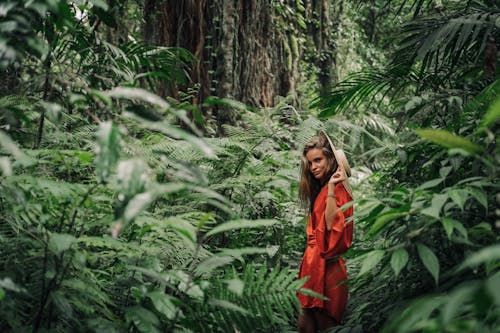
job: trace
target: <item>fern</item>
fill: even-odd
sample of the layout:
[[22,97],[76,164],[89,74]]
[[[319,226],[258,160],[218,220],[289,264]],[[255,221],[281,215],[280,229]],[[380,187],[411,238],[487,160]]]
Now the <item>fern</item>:
[[278,265],[269,271],[265,265],[258,268],[252,265],[246,265],[241,273],[234,271],[228,273],[225,278],[215,284],[210,294],[211,302],[202,304],[198,303],[190,303],[186,311],[195,314],[196,323],[195,330],[206,330],[210,332],[224,332],[236,330],[243,332],[266,332],[273,330],[284,332],[293,330],[296,313],[300,307],[296,295],[304,281],[296,279],[297,273],[286,268],[282,269]]

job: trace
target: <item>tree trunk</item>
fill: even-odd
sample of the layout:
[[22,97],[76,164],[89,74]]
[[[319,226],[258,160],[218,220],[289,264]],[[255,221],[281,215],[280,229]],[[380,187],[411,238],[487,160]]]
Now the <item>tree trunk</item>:
[[328,94],[331,86],[337,79],[334,69],[336,56],[334,35],[342,9],[342,0],[330,2],[326,0],[311,0],[306,2],[306,17],[308,24],[308,35],[311,36],[308,43],[308,48],[312,50],[311,57],[318,70],[318,79],[320,94],[324,95]]
[[[275,11],[269,0],[212,0],[192,0],[162,1],[146,0],[144,10],[145,25],[143,30],[146,40],[156,45],[182,47],[192,52],[198,59],[189,72],[191,83],[187,86],[174,86],[172,90],[165,93],[178,99],[180,91],[192,93],[191,100],[192,104],[201,104],[211,95],[223,98],[231,98],[256,107],[272,107],[278,95],[284,96],[295,91],[298,69],[299,54],[297,44],[286,31],[282,31],[280,23],[281,18]],[[231,124],[237,122],[238,114],[233,110],[220,105],[202,110],[205,118],[215,117],[220,130],[223,124]]]

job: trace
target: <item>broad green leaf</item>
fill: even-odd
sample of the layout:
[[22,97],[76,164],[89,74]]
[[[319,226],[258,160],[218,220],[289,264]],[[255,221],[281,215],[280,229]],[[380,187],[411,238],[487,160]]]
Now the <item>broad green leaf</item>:
[[401,212],[396,210],[392,210],[379,216],[367,234],[367,237],[375,236],[376,235],[386,227],[388,223],[395,220],[408,214],[407,212]]
[[381,261],[385,254],[385,250],[374,250],[366,254],[362,264],[361,269],[358,275],[362,275],[367,272],[373,268]]
[[102,122],[96,134],[97,145],[95,149],[96,151],[96,156],[95,160],[97,177],[103,182],[107,182],[110,175],[119,158],[120,150],[120,132],[118,127],[115,123],[109,122]]
[[481,189],[473,187],[469,188],[469,191],[474,198],[486,209],[488,209],[488,207],[487,194]]
[[431,206],[424,209],[420,212],[423,214],[437,218],[439,218],[441,210],[444,204],[448,199],[449,198],[448,194],[444,193],[446,194],[435,194],[431,202]]
[[272,226],[278,222],[277,220],[263,220],[265,219],[257,220],[250,220],[242,219],[240,220],[235,220],[224,223],[217,226],[208,232],[205,236],[211,236],[222,232],[246,228],[256,228]]
[[467,257],[467,259],[459,266],[458,271],[462,270],[466,268],[473,268],[477,266],[488,262],[492,262],[500,260],[500,244],[496,244],[483,248],[478,251]]
[[409,257],[408,252],[403,248],[399,248],[392,253],[390,264],[396,276],[397,277],[401,271],[406,265],[408,261]]
[[77,240],[73,235],[65,234],[54,233],[50,235],[49,242],[49,248],[54,254],[58,255],[64,251],[68,250],[71,246],[72,245],[77,242]]
[[439,268],[440,270],[439,262],[436,256],[432,250],[428,247],[425,245],[421,243],[417,243],[417,249],[419,256],[421,260],[424,265],[434,278],[436,285],[438,284],[439,274]]
[[447,177],[451,171],[452,169],[452,167],[450,166],[445,166],[447,167],[442,167],[439,171],[440,176],[443,178]]
[[435,179],[428,181],[424,183],[418,187],[417,186],[417,190],[422,190],[434,187],[443,182],[444,178],[438,178],[436,179]]
[[174,319],[178,307],[174,303],[178,300],[173,297],[162,292],[158,291],[150,292],[145,296],[150,298],[153,304],[158,311],[163,314],[169,319]]
[[449,191],[448,192],[448,193],[453,202],[463,211],[464,205],[467,200],[469,196],[469,191],[462,189],[453,189]]
[[455,221],[449,218],[445,218],[447,217],[441,219],[441,224],[442,222],[443,227],[448,238],[449,239],[450,239],[454,229],[454,223]]
[[480,152],[484,149],[482,147],[475,144],[463,137],[455,135],[445,130],[431,129],[421,129],[416,131],[418,135],[424,139],[440,145],[446,148],[457,148],[462,149],[471,154],[475,154]]
[[5,291],[0,287],[0,302],[4,299],[5,295]]

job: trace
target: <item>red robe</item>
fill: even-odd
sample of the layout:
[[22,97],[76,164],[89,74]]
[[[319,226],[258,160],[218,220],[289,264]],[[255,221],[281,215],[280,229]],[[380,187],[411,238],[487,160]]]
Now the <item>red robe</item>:
[[[303,287],[310,289],[329,298],[327,301],[301,294],[297,294],[302,308],[321,308],[338,321],[341,322],[348,298],[348,290],[346,282],[347,274],[344,258],[337,257],[347,251],[351,244],[353,232],[353,226],[352,222],[346,224],[346,219],[352,216],[353,212],[352,206],[343,211],[336,212],[331,230],[327,231],[325,215],[328,186],[325,186],[317,196],[306,228],[307,240],[307,246],[304,253],[299,273],[299,278],[310,276]],[[352,199],[341,182],[335,185],[336,204],[340,207]]]

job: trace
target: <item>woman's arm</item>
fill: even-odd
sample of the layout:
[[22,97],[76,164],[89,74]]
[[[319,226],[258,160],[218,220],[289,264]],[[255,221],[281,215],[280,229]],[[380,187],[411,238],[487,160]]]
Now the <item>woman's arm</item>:
[[333,174],[328,183],[328,192],[326,202],[325,218],[326,222],[326,227],[329,232],[332,229],[335,215],[336,215],[339,209],[337,205],[335,191],[334,191],[336,184],[348,178],[344,171],[342,165],[339,165],[336,172]]
[[326,208],[325,213],[326,227],[328,231],[332,229],[333,224],[335,215],[336,215],[339,209],[336,202],[336,198],[334,190],[335,186],[335,183],[329,181],[328,186],[328,193],[326,201]]

